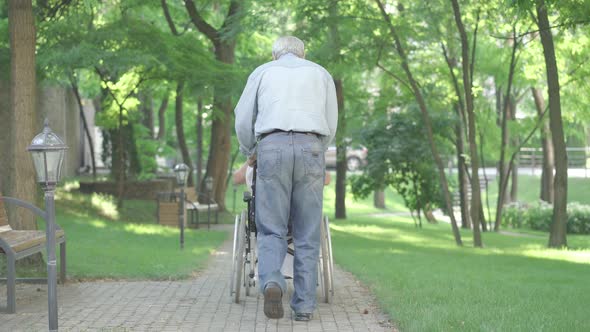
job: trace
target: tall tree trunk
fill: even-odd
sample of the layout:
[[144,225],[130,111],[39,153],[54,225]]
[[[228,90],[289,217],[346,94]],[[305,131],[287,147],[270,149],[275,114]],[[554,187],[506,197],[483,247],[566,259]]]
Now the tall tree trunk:
[[187,165],[191,171],[189,173],[187,181],[187,186],[191,187],[194,185],[192,171],[193,168],[185,138],[183,122],[183,97],[184,81],[179,81],[177,87],[176,91],[175,108],[175,121],[177,138],[183,161]]
[[123,126],[123,114],[124,108],[119,103],[118,128],[117,132],[118,144],[118,156],[119,160],[118,175],[117,182],[118,180],[118,193],[117,206],[119,210],[123,207],[124,201],[124,194],[125,192],[126,178],[127,160],[126,147],[124,138],[125,134],[125,126]]
[[[231,151],[231,135],[233,128],[232,121],[229,120],[233,118],[233,107],[229,93],[226,88],[219,86],[214,88],[214,99],[213,108],[222,114],[217,115],[213,114],[209,154],[206,170],[207,175],[212,177],[213,181],[213,197],[223,211],[225,207],[226,176],[228,171]],[[221,51],[216,51],[216,58],[225,63],[234,63],[234,54],[233,45],[225,45],[218,48]]]
[[378,208],[379,209],[384,209],[386,208],[385,201],[385,194],[383,189],[378,189],[374,191],[374,200],[373,198],[374,203],[374,207]]
[[[508,167],[506,163],[506,152],[510,135],[508,127],[509,109],[505,104],[503,108],[502,106],[500,125],[501,127],[501,145],[500,160],[498,166],[498,191],[499,195],[498,198],[502,205],[509,203],[509,198],[503,190],[502,192],[502,184],[507,181],[508,171],[507,173]],[[509,103],[509,96],[504,95],[504,99]],[[498,90],[497,93],[501,93]]]
[[[9,186],[10,191],[7,195],[33,203],[37,201],[37,187],[35,173],[30,155],[27,148],[33,138],[37,134],[36,117],[36,68],[35,55],[36,35],[35,22],[31,0],[8,0],[8,7],[11,65],[10,86],[10,125],[6,126],[10,128],[9,153],[2,158],[10,158],[9,176],[10,182]],[[13,228],[19,230],[32,230],[37,229],[34,214],[24,209],[17,209],[12,205],[8,205],[8,220]]]
[[203,165],[203,105],[203,101],[202,97],[198,97],[197,106],[196,132],[197,136],[196,165],[196,187],[200,186],[202,181],[201,181]]
[[129,166],[128,173],[132,179],[133,178],[140,174],[142,170],[137,147],[137,143],[138,139],[135,134],[135,129],[132,123],[128,123],[125,127],[126,127],[125,133],[126,135],[124,139],[128,142],[127,147],[127,151],[126,151],[128,158]]
[[154,121],[153,102],[153,98],[149,95],[145,93],[141,93],[140,96],[141,105],[142,121],[143,126],[148,129],[150,139],[154,139]]
[[[516,158],[511,161],[511,170],[512,168],[511,179],[510,202],[516,202],[518,199],[518,158]],[[511,98],[510,105],[510,120],[514,123],[516,120],[516,115],[517,101],[513,98]],[[514,133],[516,134],[510,136],[511,146],[515,147],[519,147],[519,138],[518,133]]]
[[434,140],[432,125],[425,101],[418,85],[413,76],[408,64],[408,59],[396,29],[387,13],[383,4],[380,0],[375,0],[394,40],[394,46],[400,58],[402,67],[407,78],[408,82],[420,109],[431,151],[432,154],[438,168],[441,184],[446,206],[450,216],[453,234],[457,245],[462,245],[461,235],[453,212],[451,196],[449,190],[448,183],[445,172],[444,165],[440,156]]
[[458,177],[460,201],[461,217],[461,227],[465,229],[471,228],[471,221],[469,212],[468,185],[469,184],[467,176],[467,165],[465,161],[464,152],[464,139],[463,135],[462,122],[460,116],[455,129],[456,136],[456,140],[458,167]]
[[549,108],[551,135],[553,144],[555,159],[554,199],[553,212],[553,221],[551,227],[549,242],[549,247],[562,247],[567,246],[566,230],[567,220],[567,180],[568,166],[560,103],[560,93],[559,78],[551,27],[548,18],[546,5],[544,0],[536,0],[536,8],[538,19],[538,25],[541,37],[541,41],[543,48],[546,67],[549,99]]
[[[554,193],[553,184],[554,178],[553,174],[554,166],[554,159],[553,146],[551,140],[551,133],[549,121],[543,121],[541,129],[541,135],[543,159],[541,182],[540,199],[549,203],[553,203]],[[545,111],[546,107],[542,91],[537,88],[533,87],[531,88],[538,116],[541,117]]]
[[[507,88],[501,108],[501,123],[502,137],[499,167],[498,196],[496,207],[496,213],[494,227],[494,231],[499,231],[501,223],[501,218],[504,204],[506,203],[506,191],[508,180],[512,166],[511,164],[506,165],[506,150],[508,142],[508,133],[507,122],[510,117],[510,112],[511,94],[514,75],[516,64],[516,53],[519,42],[516,37],[516,33],[515,26],[513,26],[513,31],[511,59],[509,66],[509,71]],[[498,89],[496,93],[501,93]]]
[[344,102],[342,80],[340,79],[334,79],[336,89],[337,101],[339,113],[339,126],[337,142],[336,182],[335,187],[336,200],[335,201],[335,217],[338,219],[346,219],[346,206],[345,206],[346,190],[347,156],[346,155],[347,148],[345,140],[345,119]]
[[76,84],[73,79],[70,82],[73,91],[77,102],[81,119],[82,119],[84,132],[88,141],[90,151],[92,167],[93,180],[96,181],[96,164],[94,148],[94,143],[88,127],[86,116],[85,116],[82,103],[77,84]]
[[163,99],[159,108],[158,113],[158,130],[157,139],[162,141],[165,137],[166,130],[165,117],[165,113],[168,106],[169,95],[167,94],[166,94]]
[[463,100],[461,90],[459,86],[458,80],[454,72],[454,68],[456,67],[456,61],[453,55],[449,56],[446,48],[442,42],[441,45],[442,51],[449,70],[455,92],[458,100],[455,106],[455,110],[457,115],[457,121],[455,127],[456,150],[458,174],[459,192],[461,216],[461,227],[465,229],[471,228],[471,222],[469,212],[469,206],[468,187],[469,183],[467,174],[468,170],[464,155],[465,151],[464,145],[465,121],[465,113]]
[[465,29],[462,20],[459,5],[457,0],[451,0],[456,23],[460,36],[462,48],[462,57],[463,81],[466,105],[466,109],[468,120],[468,135],[469,149],[471,160],[471,178],[472,194],[470,210],[471,214],[471,219],[473,226],[473,234],[474,246],[479,247],[483,247],[480,230],[480,218],[481,195],[478,172],[479,162],[476,141],[474,104],[471,77],[469,46]]
[[[213,178],[213,195],[221,210],[225,210],[225,199],[226,183],[225,179],[229,166],[231,143],[231,135],[233,128],[230,121],[233,117],[233,106],[229,89],[218,82],[214,87],[214,100],[213,104],[214,110],[221,114],[213,114],[209,155],[206,173]],[[235,56],[236,35],[229,38],[224,38],[223,31],[239,27],[241,17],[239,13],[242,1],[234,0],[230,1],[228,12],[220,29],[215,29],[203,19],[193,0],[185,0],[185,6],[193,25],[211,41],[214,47],[214,53],[217,60],[226,64],[233,64]]]
[[[343,80],[339,73],[334,73],[334,82],[336,91],[338,111],[338,130],[336,136],[336,173],[335,196],[335,217],[339,219],[346,219],[346,188],[347,166],[347,154],[346,129],[346,116],[344,104],[343,85]],[[340,33],[338,27],[338,19],[339,13],[338,4],[339,0],[331,0],[328,4],[328,9],[330,20],[328,20],[328,26],[331,45],[331,62],[336,66],[341,63],[341,58],[340,54],[341,46],[341,42]]]

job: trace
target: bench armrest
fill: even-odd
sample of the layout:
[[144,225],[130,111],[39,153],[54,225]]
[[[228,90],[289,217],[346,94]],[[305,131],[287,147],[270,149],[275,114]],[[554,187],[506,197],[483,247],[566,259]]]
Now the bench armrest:
[[[4,196],[0,196],[0,200],[3,200],[8,203],[13,204],[26,209],[32,212],[38,216],[46,222],[47,222],[48,217],[47,212],[35,206],[30,203],[16,198]],[[55,224],[57,230],[62,230],[61,225],[60,227],[56,220],[54,220]]]

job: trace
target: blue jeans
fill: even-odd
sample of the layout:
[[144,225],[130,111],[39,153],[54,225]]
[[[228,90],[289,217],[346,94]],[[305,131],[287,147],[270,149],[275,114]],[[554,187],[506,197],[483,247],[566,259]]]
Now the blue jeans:
[[258,265],[259,283],[262,292],[268,282],[276,282],[286,294],[286,283],[280,270],[287,251],[287,236],[289,220],[291,220],[293,241],[295,249],[294,260],[294,292],[291,302],[291,307],[295,312],[312,313],[316,307],[316,293],[320,239],[320,225],[322,216],[324,169],[325,165],[323,145],[317,135],[286,132],[269,134],[258,143],[255,205],[258,251]]

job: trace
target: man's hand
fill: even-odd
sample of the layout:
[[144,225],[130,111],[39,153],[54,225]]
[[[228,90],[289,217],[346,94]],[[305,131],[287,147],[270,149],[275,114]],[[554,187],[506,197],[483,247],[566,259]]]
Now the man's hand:
[[256,156],[257,156],[255,152],[254,154],[253,154],[249,157],[247,162],[249,166],[250,166],[254,167],[256,164]]

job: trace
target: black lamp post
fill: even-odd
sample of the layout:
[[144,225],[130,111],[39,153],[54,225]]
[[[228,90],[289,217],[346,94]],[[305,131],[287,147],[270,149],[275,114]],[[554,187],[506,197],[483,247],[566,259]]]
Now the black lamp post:
[[49,128],[47,118],[42,133],[36,135],[28,149],[31,153],[33,160],[38,182],[41,186],[44,192],[46,214],[47,218],[46,235],[48,287],[48,309],[49,331],[58,331],[57,292],[57,269],[55,250],[56,243],[55,238],[56,227],[55,222],[55,212],[54,195],[56,186],[61,177],[61,170],[67,147],[61,139]]
[[179,210],[179,216],[180,238],[180,244],[182,250],[184,247],[184,207],[185,195],[184,190],[186,182],[190,169],[186,164],[180,163],[175,166],[174,169],[178,186],[180,187]]
[[213,179],[211,176],[207,176],[204,180],[205,184],[205,187],[207,191],[207,196],[208,202],[207,200],[208,208],[208,230],[210,229],[211,213],[211,201],[212,201],[211,197],[211,193],[213,189]]

